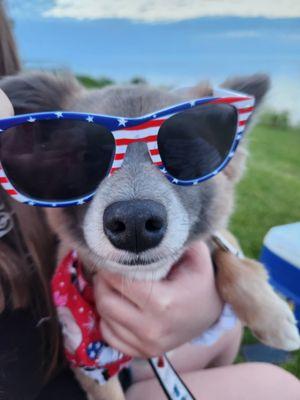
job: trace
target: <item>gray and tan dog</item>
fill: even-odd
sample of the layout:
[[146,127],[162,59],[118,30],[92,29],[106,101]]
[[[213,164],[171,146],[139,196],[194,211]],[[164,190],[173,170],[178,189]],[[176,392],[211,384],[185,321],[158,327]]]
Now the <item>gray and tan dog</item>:
[[[213,250],[211,236],[216,231],[225,229],[234,206],[234,187],[241,177],[246,159],[246,140],[244,140],[229,165],[214,178],[195,186],[184,187],[171,184],[152,163],[145,143],[135,143],[128,146],[124,163],[119,171],[101,182],[93,199],[89,204],[63,209],[46,209],[50,224],[61,240],[60,257],[69,249],[76,249],[87,268],[103,268],[140,280],[156,280],[164,277],[194,239],[201,238],[207,242]],[[29,73],[3,79],[1,86],[11,99],[17,113],[37,112],[52,110],[69,110],[132,117],[137,117],[185,100],[211,95],[211,88],[207,85],[201,85],[182,92],[175,93],[143,86],[113,86],[98,90],[85,90],[72,76],[35,73]],[[218,287],[225,301],[230,303],[241,320],[253,330],[260,340],[272,346],[288,350],[293,350],[300,347],[300,341],[295,320],[287,304],[276,295],[268,283],[268,277],[262,266],[251,260],[240,260],[229,254],[216,251],[215,256],[218,272],[216,276]],[[248,76],[225,81],[223,86],[255,96],[258,107],[269,87],[269,79],[263,75]],[[92,400],[116,400],[124,397],[115,379],[100,387],[95,382],[75,371],[78,378]],[[146,228],[149,211],[152,216],[157,214],[164,226],[156,235],[152,230],[150,239]],[[130,233],[130,224],[133,219],[140,228],[139,234],[140,240],[138,253],[131,250],[135,245],[136,236]],[[119,217],[128,229],[125,234],[111,230],[111,223]]]

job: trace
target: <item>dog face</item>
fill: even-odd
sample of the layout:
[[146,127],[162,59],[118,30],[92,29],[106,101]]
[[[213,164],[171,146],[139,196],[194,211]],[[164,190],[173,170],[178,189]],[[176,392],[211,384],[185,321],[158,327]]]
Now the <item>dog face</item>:
[[[50,224],[60,238],[68,247],[75,248],[86,262],[95,268],[103,268],[139,279],[159,279],[165,276],[173,265],[180,257],[193,239],[200,238],[206,239],[216,230],[225,227],[232,210],[234,184],[239,179],[245,160],[245,145],[241,145],[232,161],[223,171],[213,178],[198,185],[185,187],[171,184],[151,161],[145,143],[133,143],[128,146],[122,167],[111,176],[104,179],[99,185],[95,195],[90,203],[84,205],[62,209],[46,209]],[[17,113],[61,109],[68,109],[78,111],[132,117],[137,117],[191,98],[211,95],[211,89],[205,85],[176,93],[164,91],[143,86],[108,87],[101,90],[85,91],[70,77],[57,77],[46,74],[28,74],[3,80],[1,85],[11,99]],[[240,78],[225,82],[224,87],[242,91],[255,96],[258,105],[268,89],[268,78],[262,75],[256,75],[248,78]]]

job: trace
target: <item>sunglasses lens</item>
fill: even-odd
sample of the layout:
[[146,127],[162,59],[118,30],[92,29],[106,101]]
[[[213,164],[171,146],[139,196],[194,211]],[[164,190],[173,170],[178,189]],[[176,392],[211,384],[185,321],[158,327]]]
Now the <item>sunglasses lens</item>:
[[0,159],[6,175],[16,189],[25,196],[38,200],[52,202],[76,199],[91,193],[96,189],[99,183],[108,173],[113,159],[115,145],[112,133],[106,128],[100,125],[83,121],[58,119],[60,120],[47,120],[19,125],[6,130],[0,136]]
[[198,179],[207,175],[215,171],[222,163],[226,158],[230,151],[233,144],[236,132],[237,122],[237,111],[233,106],[226,104],[203,104],[173,116],[165,121],[160,128],[158,135],[158,146],[160,155],[163,163],[168,172],[175,178],[182,180],[189,180]]

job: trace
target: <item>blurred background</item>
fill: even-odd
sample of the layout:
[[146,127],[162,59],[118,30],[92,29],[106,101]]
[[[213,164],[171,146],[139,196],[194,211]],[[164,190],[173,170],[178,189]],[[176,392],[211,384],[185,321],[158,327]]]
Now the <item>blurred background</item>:
[[[233,1],[215,0],[69,0],[6,0],[5,4],[11,19],[23,66],[28,69],[68,69],[74,72],[87,87],[98,87],[114,83],[146,83],[171,88],[192,85],[206,78],[217,84],[230,75],[252,74],[256,72],[266,72],[272,77],[272,87],[265,104],[259,123],[249,137],[250,154],[247,173],[237,190],[237,206],[230,227],[240,240],[245,253],[251,257],[259,258],[263,244],[264,237],[271,227],[300,221],[300,0],[238,0]],[[255,357],[275,357],[280,364],[300,378],[300,352],[287,355],[267,355],[260,349]],[[256,340],[246,332],[244,346],[256,344]],[[241,353],[239,361],[252,358],[251,353]]]
[[28,68],[65,68],[73,70],[77,75],[86,75],[97,79],[106,78],[120,82],[128,81],[135,77],[146,79],[150,84],[176,86],[192,85],[202,79],[209,79],[217,83],[229,75],[251,73],[261,71],[269,73],[273,79],[273,91],[268,100],[268,105],[278,111],[289,111],[292,124],[300,123],[299,111],[300,107],[300,0],[273,1],[269,0],[241,0],[237,1],[211,0],[130,0],[5,0],[15,27],[15,33],[24,65]]

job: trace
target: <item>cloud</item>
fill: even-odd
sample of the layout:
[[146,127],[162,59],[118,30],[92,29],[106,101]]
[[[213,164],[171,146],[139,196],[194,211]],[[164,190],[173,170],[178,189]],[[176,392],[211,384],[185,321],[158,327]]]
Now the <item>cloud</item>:
[[273,18],[296,17],[300,17],[300,0],[233,0],[229,1],[225,0],[120,0],[54,0],[52,7],[42,14],[47,17],[85,19],[124,18],[148,22],[159,22],[176,21],[206,16],[223,16],[264,17]]

